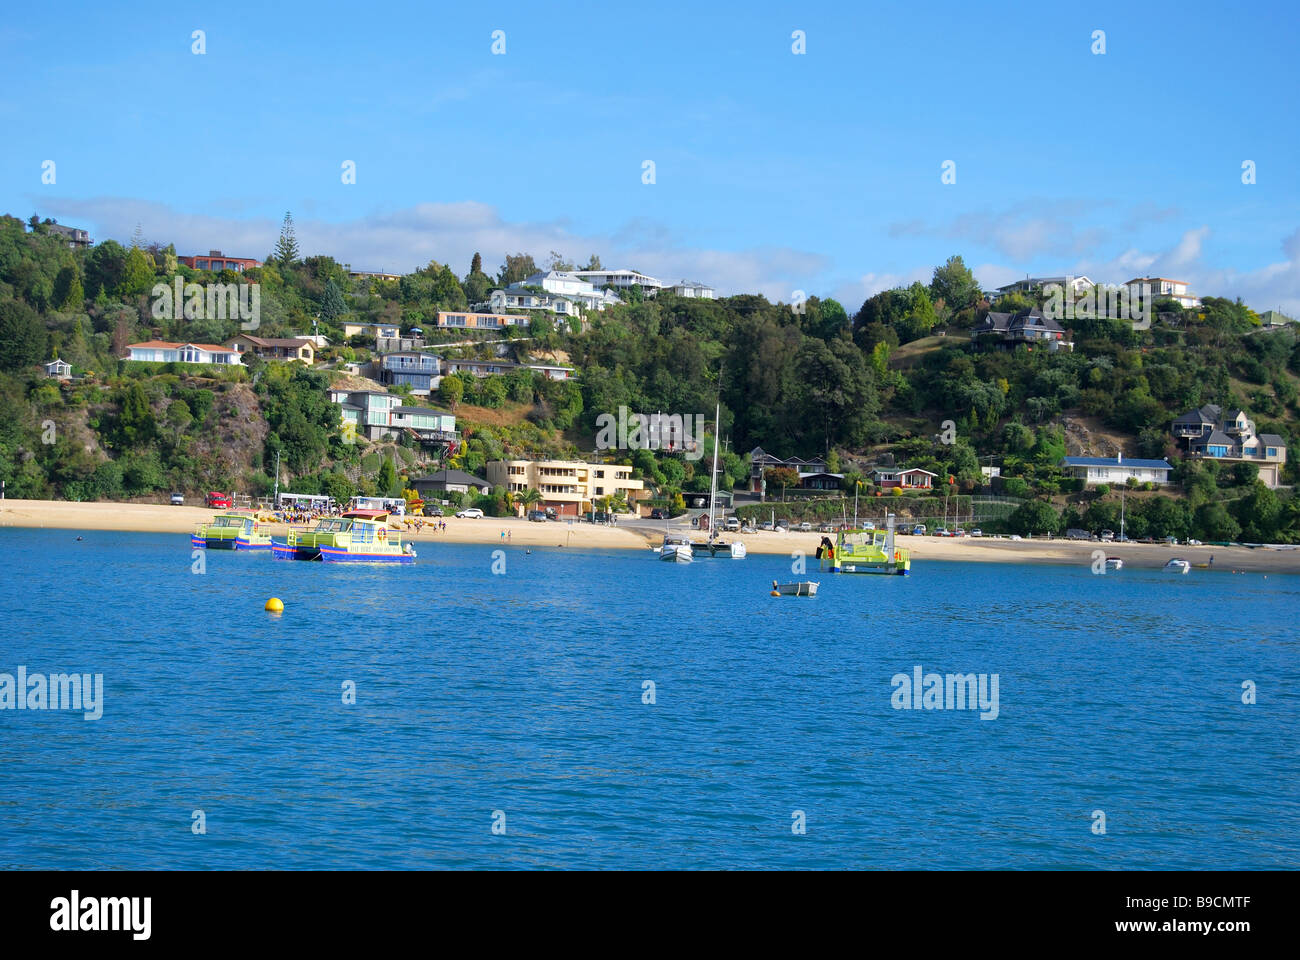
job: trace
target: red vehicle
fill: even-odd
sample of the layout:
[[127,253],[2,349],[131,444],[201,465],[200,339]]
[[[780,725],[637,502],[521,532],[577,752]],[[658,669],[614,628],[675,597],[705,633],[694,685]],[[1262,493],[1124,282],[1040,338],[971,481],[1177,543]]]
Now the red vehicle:
[[207,507],[217,509],[230,509],[232,506],[232,500],[230,495],[225,494],[218,492],[208,492],[206,499],[206,503]]

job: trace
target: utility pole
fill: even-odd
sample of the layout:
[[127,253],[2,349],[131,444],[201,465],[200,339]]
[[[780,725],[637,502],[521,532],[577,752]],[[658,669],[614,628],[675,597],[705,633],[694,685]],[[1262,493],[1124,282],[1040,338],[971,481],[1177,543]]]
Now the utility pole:
[[277,449],[276,454],[275,469],[274,492],[273,505],[278,506],[279,465],[280,461],[280,451]]

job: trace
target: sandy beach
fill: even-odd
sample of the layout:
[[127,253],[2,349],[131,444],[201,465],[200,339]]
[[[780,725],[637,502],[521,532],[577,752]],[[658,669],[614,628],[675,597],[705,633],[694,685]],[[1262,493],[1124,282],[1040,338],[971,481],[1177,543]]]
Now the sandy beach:
[[[1090,564],[1095,550],[1123,558],[1126,567],[1159,569],[1173,556],[1183,557],[1193,564],[1206,563],[1214,556],[1213,572],[1300,573],[1300,551],[1259,548],[1086,542],[1061,540],[1012,541],[987,538],[946,538],[899,536],[898,545],[910,550],[914,564],[934,560],[969,562]],[[12,500],[0,501],[0,527],[176,533],[190,533],[197,524],[210,520],[216,511],[203,507],[154,504]],[[412,540],[593,549],[647,549],[661,541],[662,531],[655,527],[608,527],[579,522],[537,523],[515,518],[448,519],[445,533],[428,528],[407,534]],[[759,532],[739,536],[752,554],[788,555],[802,549],[811,560],[823,534]],[[271,534],[281,536],[288,530],[285,525],[271,524]],[[1193,573],[1210,572],[1194,568]]]

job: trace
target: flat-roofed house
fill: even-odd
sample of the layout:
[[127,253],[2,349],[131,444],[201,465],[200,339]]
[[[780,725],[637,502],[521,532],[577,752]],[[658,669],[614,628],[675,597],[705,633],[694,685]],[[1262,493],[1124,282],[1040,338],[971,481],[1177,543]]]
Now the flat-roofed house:
[[1173,299],[1185,308],[1195,308],[1201,306],[1201,299],[1189,293],[1187,282],[1172,279],[1155,277],[1137,277],[1128,281],[1124,286],[1130,286],[1136,284],[1150,284],[1152,299]]
[[429,499],[431,495],[449,493],[468,493],[489,494],[492,485],[486,480],[461,470],[443,469],[411,481],[411,488],[415,490],[425,499]]
[[554,509],[558,515],[577,516],[593,506],[593,502],[604,497],[622,493],[630,506],[646,495],[644,481],[631,478],[632,467],[626,465],[550,460],[539,461],[517,460],[499,460],[486,463],[485,473],[491,484],[504,486],[509,492],[521,492],[527,489],[536,489],[542,496],[540,507]]
[[426,395],[437,389],[441,382],[443,370],[442,358],[436,354],[418,351],[401,351],[383,355],[378,361],[380,382],[388,386],[405,384],[410,386],[413,393],[420,395]]

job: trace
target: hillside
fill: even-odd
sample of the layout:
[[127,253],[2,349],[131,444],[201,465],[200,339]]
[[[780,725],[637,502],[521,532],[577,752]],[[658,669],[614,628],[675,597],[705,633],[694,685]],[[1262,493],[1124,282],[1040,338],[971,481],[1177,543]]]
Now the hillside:
[[[666,292],[588,315],[581,325],[536,312],[515,337],[463,337],[457,354],[572,365],[577,378],[556,382],[520,366],[501,376],[448,375],[426,404],[454,410],[462,436],[446,463],[477,473],[493,458],[592,455],[598,417],[621,410],[711,419],[715,401],[722,404],[720,482],[726,487],[749,477],[747,451],[757,446],[779,457],[825,457],[848,492],[879,463],[911,466],[950,478],[957,493],[1000,492],[1026,502],[1014,524],[1031,533],[1103,516],[1116,496],[1063,475],[1060,459],[1070,454],[1170,460],[1174,482],[1150,499],[1154,527],[1212,538],[1300,539],[1295,457],[1289,456],[1277,490],[1257,482],[1254,464],[1187,460],[1169,430],[1174,416],[1209,403],[1246,410],[1259,429],[1290,447],[1299,425],[1300,350],[1294,329],[1263,330],[1249,305],[1208,296],[1193,310],[1162,302],[1151,329],[1095,318],[1064,321],[1062,350],[969,335],[991,310],[959,256],[936,268],[932,282],[876,293],[851,314],[835,300],[812,297],[796,309],[748,294],[721,300],[682,299]],[[177,264],[171,247],[124,247],[110,240],[89,249],[69,249],[44,230],[9,217],[0,220],[0,475],[10,495],[110,499],[231,485],[255,494],[269,490],[278,453],[282,486],[310,493],[400,492],[408,477],[431,466],[430,456],[406,441],[390,449],[345,442],[327,387],[381,388],[342,369],[369,361],[373,342],[343,335],[342,322],[397,323],[404,335],[430,324],[439,310],[461,309],[537,268],[528,255],[509,256],[495,277],[482,272],[480,257],[463,279],[437,262],[398,280],[353,279],[330,257],[274,259],[237,275],[211,275]],[[178,279],[188,282],[239,281],[261,285],[260,336],[287,336],[317,329],[329,339],[312,368],[257,360],[232,369],[124,362],[124,345],[150,338],[223,344],[239,331],[237,318],[157,316],[149,297],[154,285]],[[673,453],[623,449],[605,453],[623,459],[664,498],[708,489],[708,471]],[[42,378],[40,364],[57,356],[72,364],[72,379],[61,386]],[[1016,294],[998,303],[1000,312],[1044,306],[1040,295]],[[991,463],[1001,470],[998,490],[988,490],[980,468]],[[497,491],[484,508],[506,510],[505,491]],[[41,441],[46,423],[55,424],[53,441]]]

